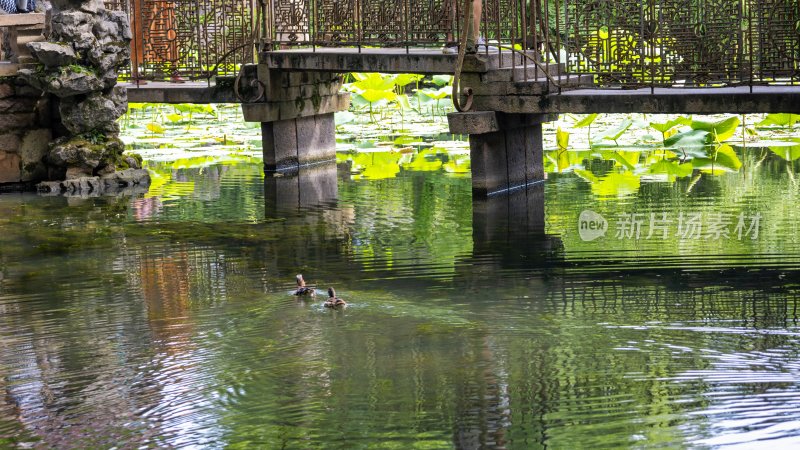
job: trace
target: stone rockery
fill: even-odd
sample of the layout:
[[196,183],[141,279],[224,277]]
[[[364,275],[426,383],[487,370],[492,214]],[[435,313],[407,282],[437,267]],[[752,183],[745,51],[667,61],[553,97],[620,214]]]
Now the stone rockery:
[[130,64],[130,44],[132,33],[128,17],[123,11],[106,11],[101,0],[54,0],[52,4],[50,19],[45,25],[44,41],[27,44],[34,59],[40,63],[36,67],[20,69],[19,75],[25,82],[42,91],[50,98],[53,140],[41,161],[47,171],[45,181],[39,184],[40,191],[88,194],[99,194],[137,185],[149,185],[149,175],[141,166],[141,158],[137,155],[124,155],[117,120],[128,109],[125,88],[117,85],[118,71]]

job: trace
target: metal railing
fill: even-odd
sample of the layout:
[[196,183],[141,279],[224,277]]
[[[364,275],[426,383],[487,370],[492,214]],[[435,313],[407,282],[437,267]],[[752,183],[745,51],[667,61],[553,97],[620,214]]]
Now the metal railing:
[[[483,52],[513,52],[521,57],[498,59],[504,66],[525,67],[536,62],[563,83],[571,78],[590,74],[594,87],[679,86],[707,86],[749,84],[800,84],[800,3],[796,0],[484,0],[480,32],[489,45]],[[270,21],[266,26],[268,43],[274,49],[301,46],[435,47],[458,41],[465,23],[462,16],[470,0],[273,0],[268,3]]]
[[[480,34],[489,44],[484,53],[512,54],[516,57],[497,58],[503,67],[541,68],[552,77],[556,85],[589,78],[594,87],[755,85],[759,84],[800,84],[800,3],[796,0],[484,0]],[[127,10],[131,18],[133,32],[131,78],[148,79],[202,78],[235,74],[241,64],[256,62],[256,42],[268,49],[303,47],[374,47],[437,48],[460,41],[466,22],[464,16],[469,0],[107,0],[107,8]]]
[[235,75],[242,64],[255,62],[255,51],[253,44],[259,33],[258,3],[254,0],[106,0],[106,9],[125,11],[129,15],[133,36],[131,47],[131,67],[129,72],[121,74],[121,78],[129,78],[133,80],[161,80],[206,79],[219,75]]

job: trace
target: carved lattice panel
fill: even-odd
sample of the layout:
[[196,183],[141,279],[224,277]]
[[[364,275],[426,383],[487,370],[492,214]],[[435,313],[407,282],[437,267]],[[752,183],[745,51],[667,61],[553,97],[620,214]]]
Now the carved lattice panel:
[[252,16],[253,6],[250,0],[206,0],[184,1],[148,0],[113,0],[105,3],[107,8],[127,11],[134,37],[131,46],[131,76],[135,78],[150,79],[185,78],[198,79],[216,75],[235,75],[239,65],[254,62],[254,53],[251,43],[253,38],[254,20]]
[[519,12],[518,6],[514,0],[484,0],[483,5],[483,16],[481,34],[489,40],[500,42],[511,42],[512,36],[516,36],[516,26],[515,19],[518,18]]
[[310,26],[309,3],[305,0],[276,0],[273,4],[273,8],[272,12],[274,20],[275,39],[279,42],[290,43],[305,43],[309,41]]
[[205,47],[205,51],[200,53],[203,63],[208,67],[220,73],[235,73],[237,69],[236,65],[241,63],[254,61],[253,33],[254,21],[250,4],[240,1],[212,0],[200,4],[209,9],[202,11],[200,24],[202,47]]
[[[567,47],[567,71],[571,73],[587,73],[596,74],[598,82],[604,84],[633,83],[643,83],[647,72],[645,68],[648,49],[645,44],[641,25],[646,12],[641,1],[600,0],[591,2],[583,1],[576,1],[567,5],[568,15],[560,11],[565,17],[564,43]],[[554,25],[558,19],[550,19],[548,21],[550,39],[555,39]],[[552,10],[549,15],[554,16]]]
[[351,44],[357,42],[359,38],[359,27],[358,0],[316,0],[315,5],[315,42],[320,43],[337,44]]
[[456,23],[456,0],[424,0],[416,1],[410,0],[408,24],[409,30],[409,39],[411,44],[439,43],[454,39]]
[[800,3],[796,0],[762,0],[753,2],[752,9],[755,15],[754,21],[757,26],[757,37],[754,37],[756,49],[754,53],[760,78],[766,81],[774,79],[781,81],[800,81]]
[[668,64],[674,68],[674,81],[694,85],[701,85],[709,83],[734,82],[742,79],[740,71],[743,55],[744,33],[742,29],[742,6],[739,1],[723,0],[662,0],[662,6],[659,17],[661,25],[658,34],[665,48],[669,50]]
[[391,0],[360,0],[361,5],[362,17],[361,23],[362,25],[363,39],[369,42],[384,43],[405,43],[406,39],[406,26],[405,1]]
[[692,85],[703,85],[738,81],[742,79],[744,49],[743,8],[739,0],[577,0],[568,3],[561,13],[566,19],[564,38],[567,43],[567,72],[595,74],[597,84],[632,84],[669,85],[677,83]]

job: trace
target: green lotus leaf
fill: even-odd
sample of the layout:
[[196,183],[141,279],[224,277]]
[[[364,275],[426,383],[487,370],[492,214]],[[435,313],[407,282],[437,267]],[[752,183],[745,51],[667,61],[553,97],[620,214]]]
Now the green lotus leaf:
[[709,122],[698,120],[692,120],[691,128],[695,130],[701,130],[709,132],[712,136],[713,140],[716,135],[716,142],[722,142],[732,137],[740,123],[739,117],[734,116],[732,117],[715,122]]

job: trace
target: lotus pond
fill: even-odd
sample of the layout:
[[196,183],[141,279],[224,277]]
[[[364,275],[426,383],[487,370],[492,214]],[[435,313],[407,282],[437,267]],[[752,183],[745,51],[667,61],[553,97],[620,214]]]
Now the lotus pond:
[[[439,106],[376,108],[374,102],[339,118],[337,160],[290,176],[263,178],[258,130],[243,123],[235,106],[204,107],[136,105],[124,120],[128,144],[144,156],[155,179],[149,193],[135,197],[74,198],[0,195],[0,447],[23,448],[788,448],[800,446],[800,224],[799,202],[800,136],[794,117],[564,116],[546,129],[546,182],[508,195],[472,202],[467,145],[463,137],[449,135]],[[322,297],[301,300],[290,295],[297,272],[322,290],[333,285],[349,306],[336,312],[322,307]]]

